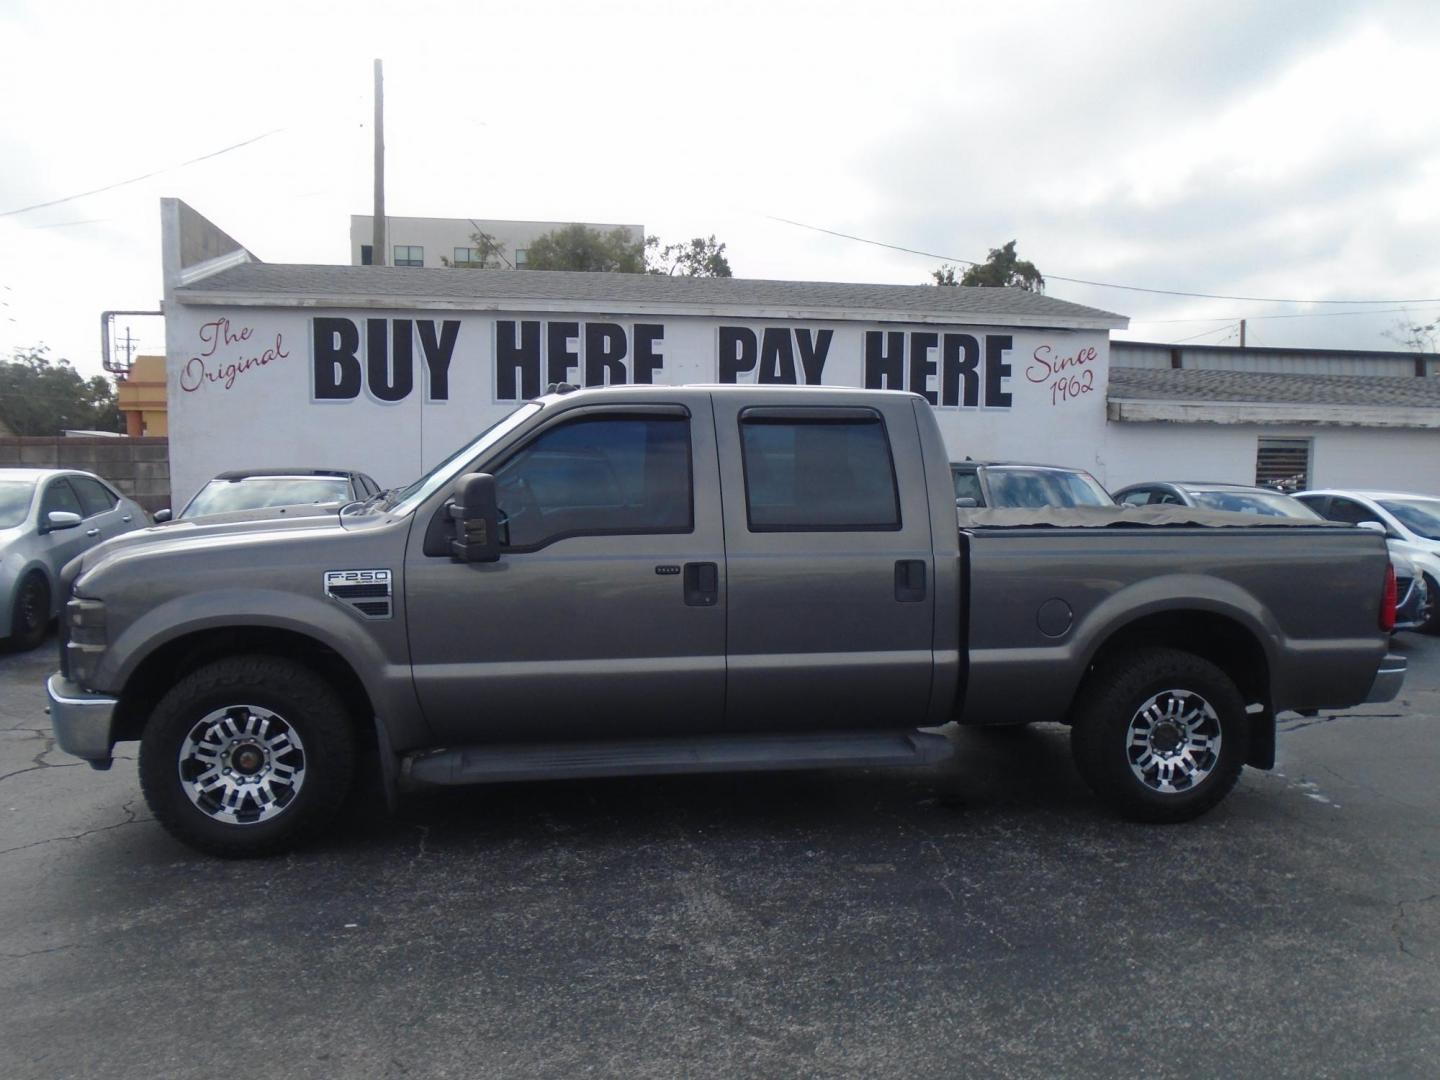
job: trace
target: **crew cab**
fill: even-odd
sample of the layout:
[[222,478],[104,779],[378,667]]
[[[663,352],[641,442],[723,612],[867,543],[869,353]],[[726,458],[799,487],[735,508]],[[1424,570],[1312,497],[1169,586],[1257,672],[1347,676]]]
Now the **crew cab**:
[[974,511],[959,529],[947,452],[930,406],[917,394],[824,388],[631,386],[550,393],[517,409],[416,482],[332,516],[152,529],[110,542],[66,567],[62,667],[47,686],[59,746],[103,769],[118,742],[140,740],[140,785],[157,819],[180,840],[223,856],[280,850],[322,831],[350,790],[360,747],[374,748],[387,795],[417,786],[627,774],[935,764],[956,750],[942,725],[1067,721],[1080,774],[1113,809],[1157,823],[1192,818],[1219,803],[1247,765],[1273,765],[1276,712],[1386,701],[1399,691],[1405,660],[1386,656],[1394,594],[1382,536],[1325,522],[1258,524],[1254,518],[1183,508]]

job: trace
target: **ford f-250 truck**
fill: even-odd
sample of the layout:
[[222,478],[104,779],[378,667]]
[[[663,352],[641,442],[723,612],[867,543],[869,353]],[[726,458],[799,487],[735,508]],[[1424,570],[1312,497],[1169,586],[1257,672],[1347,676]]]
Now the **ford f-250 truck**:
[[61,670],[47,686],[59,746],[103,769],[117,741],[139,740],[141,787],[157,819],[181,841],[225,856],[278,850],[316,833],[337,813],[353,780],[358,747],[376,750],[386,794],[420,785],[669,772],[927,764],[953,751],[941,724],[1068,721],[1078,770],[1104,801],[1133,818],[1173,822],[1203,813],[1227,795],[1244,765],[1273,765],[1276,713],[1391,699],[1403,680],[1404,658],[1387,657],[1387,558],[1381,536],[1324,523],[1270,528],[1203,511],[978,512],[985,520],[959,528],[946,450],[930,407],[915,394],[837,389],[633,386],[552,393],[522,406],[415,483],[323,518],[167,526],[112,540],[66,568]]

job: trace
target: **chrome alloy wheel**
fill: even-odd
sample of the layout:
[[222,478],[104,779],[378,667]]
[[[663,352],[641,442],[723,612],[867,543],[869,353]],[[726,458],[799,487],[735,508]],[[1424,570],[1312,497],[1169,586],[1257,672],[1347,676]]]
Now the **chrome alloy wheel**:
[[1164,795],[1190,791],[1207,778],[1218,763],[1222,738],[1220,721],[1213,707],[1199,694],[1184,689],[1171,689],[1154,694],[1136,710],[1129,724],[1126,745],[1131,771],[1147,787]]
[[303,787],[306,773],[305,751],[299,734],[275,712],[255,705],[235,705],[212,711],[194,726],[179,748],[178,767],[182,786],[193,805],[211,818],[227,824],[250,825],[273,819],[290,805]]

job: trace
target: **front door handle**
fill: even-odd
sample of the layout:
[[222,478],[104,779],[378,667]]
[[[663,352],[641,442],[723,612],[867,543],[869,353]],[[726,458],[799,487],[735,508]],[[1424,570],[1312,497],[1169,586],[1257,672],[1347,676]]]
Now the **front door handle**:
[[93,528],[86,531],[85,535],[88,537],[94,537],[100,535],[100,530],[97,528]]
[[689,606],[713,606],[718,603],[718,565],[712,562],[684,563],[684,603]]
[[924,560],[899,560],[895,562],[894,575],[894,593],[896,601],[904,603],[922,602],[926,596],[926,565]]
[[122,522],[129,523],[132,519],[132,515],[127,514],[122,517]]

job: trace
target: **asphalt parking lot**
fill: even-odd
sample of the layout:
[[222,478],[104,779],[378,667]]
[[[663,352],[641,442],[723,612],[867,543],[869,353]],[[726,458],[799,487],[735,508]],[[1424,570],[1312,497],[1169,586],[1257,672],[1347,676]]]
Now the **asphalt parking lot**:
[[1063,728],[1048,726],[1004,737],[957,731],[958,759],[933,770],[527,784],[409,799],[395,818],[363,805],[326,845],[276,860],[228,863],[193,854],[160,831],[140,799],[131,745],[109,773],[98,773],[53,749],[42,697],[55,650],[0,656],[0,1069],[6,1078],[89,1076],[602,1077],[946,1076],[1435,1076],[1440,1070],[1440,640],[1401,635],[1412,668],[1400,701],[1344,715],[1283,719],[1278,770],[1247,773],[1231,799],[1202,821],[1163,829],[1115,821],[1093,802],[1070,766]]

